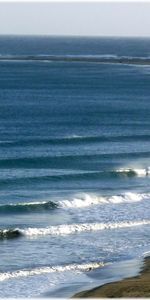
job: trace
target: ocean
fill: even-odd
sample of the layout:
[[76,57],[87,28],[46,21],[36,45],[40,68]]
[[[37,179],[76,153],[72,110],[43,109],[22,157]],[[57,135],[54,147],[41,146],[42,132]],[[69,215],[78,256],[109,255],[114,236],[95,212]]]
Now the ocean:
[[[51,296],[65,296],[65,289],[69,288],[70,295],[80,287],[98,283],[98,278],[89,275],[106,265],[141,257],[149,251],[150,223],[150,94],[150,67],[149,63],[150,53],[150,38],[106,38],[64,37],[0,36],[0,259],[0,297],[44,297],[47,293]],[[139,59],[144,60],[144,64],[132,63]],[[118,64],[118,59],[127,60]],[[96,56],[99,61],[92,61]],[[58,293],[62,288],[62,294]],[[131,63],[127,63],[128,58]]]

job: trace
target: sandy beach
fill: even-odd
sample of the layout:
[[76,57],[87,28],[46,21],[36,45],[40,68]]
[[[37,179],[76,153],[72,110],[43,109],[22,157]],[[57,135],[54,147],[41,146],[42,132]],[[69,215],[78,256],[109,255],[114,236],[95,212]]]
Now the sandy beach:
[[67,36],[23,35],[20,30],[20,35],[0,35],[0,126],[1,130],[0,147],[0,256],[0,299],[31,298],[60,298],[69,299],[75,295],[82,297],[116,297],[132,295],[147,295],[147,275],[142,276],[142,280],[137,277],[142,271],[145,255],[150,256],[149,248],[150,226],[150,98],[150,38],[134,37],[136,38],[95,36]]
[[139,275],[115,282],[111,283],[105,284],[104,285],[87,291],[81,292],[75,295],[74,297],[77,298],[114,298],[127,297],[125,298],[131,297],[129,298],[134,297],[134,298],[139,297],[145,298],[146,297],[150,297],[150,257],[146,257],[144,260],[143,266],[140,271]]

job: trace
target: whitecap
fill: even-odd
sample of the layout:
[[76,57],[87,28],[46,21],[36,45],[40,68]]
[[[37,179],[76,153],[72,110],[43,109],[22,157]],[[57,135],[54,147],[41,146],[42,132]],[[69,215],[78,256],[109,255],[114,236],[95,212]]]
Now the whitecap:
[[35,268],[28,270],[29,269],[16,270],[18,271],[0,273],[0,282],[10,279],[23,277],[39,275],[49,273],[59,272],[72,271],[84,272],[104,266],[104,263],[102,262],[90,262],[92,263],[78,264],[71,264],[63,266],[47,266],[39,268]]
[[67,224],[55,226],[52,226],[44,228],[34,228],[18,229],[14,229],[20,232],[20,234],[32,237],[39,236],[49,235],[60,236],[68,235],[82,232],[95,231],[106,230],[110,230],[122,228],[132,227],[146,225],[150,225],[150,220],[142,220],[138,221],[130,221],[115,223],[87,223],[71,224]]

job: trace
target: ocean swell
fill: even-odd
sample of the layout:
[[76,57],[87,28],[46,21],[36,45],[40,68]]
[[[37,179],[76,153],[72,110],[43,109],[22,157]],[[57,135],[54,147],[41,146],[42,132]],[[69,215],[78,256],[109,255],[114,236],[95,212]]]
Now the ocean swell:
[[150,58],[148,57],[142,57],[124,56],[104,55],[1,55],[0,57],[0,61],[37,61],[56,62],[86,62],[91,63],[89,62],[98,63],[107,63],[126,64],[132,64],[145,65],[149,65],[150,63]]
[[44,212],[47,211],[52,210],[57,208],[58,206],[57,204],[51,201],[46,202],[46,201],[44,202],[38,202],[22,203],[12,204],[0,205],[0,214],[13,214],[32,213],[36,213],[44,211]]

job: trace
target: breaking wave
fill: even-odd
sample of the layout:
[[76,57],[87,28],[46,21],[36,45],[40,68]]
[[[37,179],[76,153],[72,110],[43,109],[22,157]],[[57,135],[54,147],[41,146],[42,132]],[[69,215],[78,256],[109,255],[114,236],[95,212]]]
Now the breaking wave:
[[148,199],[150,198],[150,194],[149,193],[145,193],[141,194],[130,192],[126,192],[126,193],[118,195],[108,196],[99,196],[95,195],[85,194],[83,196],[75,198],[72,200],[62,200],[60,204],[63,208],[76,208],[85,207],[93,205],[107,204],[130,203],[137,202]]
[[94,205],[104,205],[113,204],[128,203],[139,202],[145,200],[150,199],[150,193],[141,193],[126,192],[126,193],[118,195],[106,196],[102,196],[94,194],[86,194],[86,193],[79,195],[73,197],[75,198],[68,200],[69,199],[59,201],[59,202],[50,201],[36,202],[23,203],[9,204],[1,204],[0,207],[0,215],[3,214],[21,214],[49,212],[54,210],[55,209],[63,208],[64,209],[83,208],[88,207]]
[[0,205],[0,214],[5,214],[5,213],[9,214],[14,213],[35,213],[45,211],[52,210],[58,207],[59,206],[55,203],[51,201],[47,201],[49,202],[38,202],[22,203],[12,204]]
[[[48,182],[65,181],[84,180],[88,181],[89,180],[98,180],[107,178],[110,179],[114,179],[126,177],[134,177],[136,176],[141,177],[145,177],[150,175],[150,168],[148,167],[149,168],[140,169],[128,168],[124,168],[116,170],[100,170],[94,171],[78,170],[80,171],[73,170],[65,172],[63,169],[56,170],[50,171],[52,170],[48,170],[48,172],[36,172],[36,169],[31,169],[30,167],[30,172],[27,173],[24,171],[14,175],[13,171],[9,173],[9,178],[7,172],[5,176],[5,174],[1,174],[2,178],[0,178],[0,185],[3,186],[20,184],[28,184],[30,180],[30,184],[35,183]],[[65,163],[64,161],[63,164]]]
[[140,169],[132,168],[123,168],[116,170],[117,173],[130,175],[142,177],[145,176],[149,176],[150,174],[150,167],[146,167],[148,168],[138,168]]
[[11,239],[19,237],[22,235],[19,229],[2,229],[4,230],[0,230],[0,239]]
[[17,228],[13,229],[5,229],[0,231],[0,238],[2,239],[17,238],[15,237],[27,236],[32,237],[49,235],[56,236],[62,236],[83,232],[94,231],[109,230],[139,226],[146,225],[150,225],[150,220],[141,220],[139,221],[134,221],[136,222],[130,221],[123,222],[117,223],[91,223],[71,224],[69,225],[67,224],[42,228],[31,228],[21,229]]
[[83,272],[90,271],[97,268],[105,266],[103,262],[90,262],[92,263],[82,264],[73,264],[62,266],[50,266],[38,268],[35,268],[30,270],[26,269],[14,271],[15,272],[10,272],[0,273],[0,282],[10,279],[15,278],[25,277],[30,276],[39,275],[48,273],[61,272],[70,271],[74,271]]

